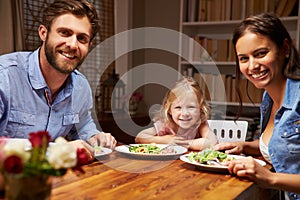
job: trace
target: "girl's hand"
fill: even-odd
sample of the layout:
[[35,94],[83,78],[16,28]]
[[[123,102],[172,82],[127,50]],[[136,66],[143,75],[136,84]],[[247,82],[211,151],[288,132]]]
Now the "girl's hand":
[[173,135],[166,135],[162,136],[159,136],[160,138],[161,143],[168,144],[174,144],[186,147],[187,149],[189,146],[189,141],[184,139],[185,138],[175,136]]
[[175,135],[173,142],[173,143],[184,147],[188,149],[189,149],[190,145],[189,141],[181,137],[176,137]]
[[217,144],[212,148],[215,150],[224,151],[225,149],[225,153],[230,154],[242,154],[243,152],[243,143],[241,142],[224,142]]
[[253,157],[247,157],[243,158],[231,161],[228,166],[228,169],[231,174],[235,174],[240,177],[246,177],[260,185],[262,187],[270,187],[272,177],[273,173],[269,170],[266,168],[262,166],[257,162],[255,161]]
[[165,127],[161,128],[161,129],[158,133],[159,136],[163,135],[161,136],[166,135],[170,135],[175,136],[176,134],[171,128],[167,127]]

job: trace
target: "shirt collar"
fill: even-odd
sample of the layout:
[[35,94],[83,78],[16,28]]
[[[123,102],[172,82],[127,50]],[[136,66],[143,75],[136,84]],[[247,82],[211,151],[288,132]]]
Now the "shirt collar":
[[[39,56],[40,48],[39,48],[32,53],[29,58],[29,79],[33,88],[35,89],[39,89],[46,88],[48,87],[46,82],[41,71],[39,61]],[[75,72],[71,73],[71,74],[66,81],[65,89],[67,94],[72,90],[73,86],[73,81],[75,81],[75,74],[77,74],[76,70]]]
[[[284,97],[284,99],[281,107],[284,107],[288,109],[291,109],[296,101],[297,101],[297,97],[299,100],[299,96],[300,82],[288,78],[286,82]],[[272,106],[272,100],[267,92],[265,90],[265,92],[262,104],[263,111],[265,111],[271,104]]]
[[283,104],[281,105],[284,107],[292,109],[291,108],[293,107],[294,103],[298,101],[299,100],[299,96],[300,82],[291,79],[287,79],[285,91]]
[[35,89],[39,89],[47,87],[47,85],[41,71],[39,63],[39,54],[40,48],[36,50],[30,55],[28,65],[29,63],[29,72],[28,70],[29,75],[29,79],[33,88]]

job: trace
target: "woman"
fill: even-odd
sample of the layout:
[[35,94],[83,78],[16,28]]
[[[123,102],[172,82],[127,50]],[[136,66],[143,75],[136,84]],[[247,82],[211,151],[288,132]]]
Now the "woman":
[[135,139],[136,143],[156,143],[165,144],[172,143],[184,146],[192,150],[201,150],[216,144],[217,140],[215,135],[208,126],[207,120],[209,113],[209,108],[206,102],[202,91],[198,83],[191,78],[183,78],[182,80],[178,81],[174,87],[167,93],[164,99],[160,114],[155,120],[154,127],[149,128],[140,132]]
[[260,140],[249,142],[221,143],[215,146],[215,150],[226,150],[226,153],[230,153],[254,155],[262,154],[265,159],[272,164],[276,172],[272,172],[261,166],[257,163],[251,157],[244,159],[232,161],[229,165],[229,171],[237,176],[246,177],[265,187],[288,191],[285,194],[286,199],[300,199],[300,100],[300,72],[299,55],[288,32],[279,19],[273,15],[264,13],[259,15],[249,17],[242,21],[235,30],[233,36],[233,43],[237,57],[237,78],[242,74],[257,87],[265,90],[261,106],[261,133]]

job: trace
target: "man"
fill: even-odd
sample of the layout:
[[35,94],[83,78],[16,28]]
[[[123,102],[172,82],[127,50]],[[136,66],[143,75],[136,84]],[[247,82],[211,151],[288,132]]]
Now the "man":
[[1,56],[0,59],[0,136],[23,138],[28,138],[28,133],[41,130],[45,130],[49,131],[52,140],[60,136],[67,137],[70,133],[75,131],[80,140],[71,141],[75,146],[86,149],[90,154],[91,159],[93,159],[93,146],[106,146],[110,148],[114,148],[117,142],[112,135],[108,133],[99,132],[91,116],[90,108],[92,108],[93,100],[91,89],[85,77],[75,69],[83,62],[89,51],[94,37],[98,31],[99,27],[97,13],[94,7],[86,0],[57,0],[44,10],[43,21],[38,30],[42,43],[41,47],[33,52],[17,52]]

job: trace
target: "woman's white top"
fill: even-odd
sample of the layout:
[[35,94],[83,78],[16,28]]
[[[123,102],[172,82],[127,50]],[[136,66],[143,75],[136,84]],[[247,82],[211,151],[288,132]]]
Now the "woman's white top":
[[263,132],[261,136],[260,135],[259,148],[261,153],[264,158],[267,162],[271,164],[272,163],[270,157],[268,150],[268,146],[266,145],[265,144],[262,139],[263,135]]

